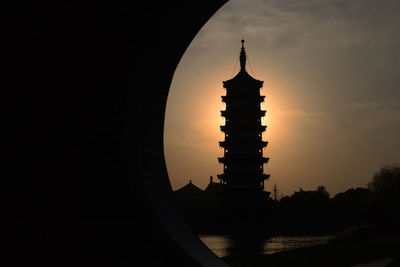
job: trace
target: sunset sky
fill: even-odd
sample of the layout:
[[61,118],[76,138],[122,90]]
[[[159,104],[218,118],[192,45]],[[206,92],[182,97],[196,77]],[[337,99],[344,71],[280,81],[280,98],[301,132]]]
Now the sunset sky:
[[266,183],[265,191],[271,191],[275,182],[283,195],[290,195],[301,187],[305,190],[315,189],[319,185],[325,185],[332,195],[352,187],[365,187],[374,173],[382,166],[400,162],[400,1],[378,0],[313,0],[303,1],[273,0],[231,0],[220,9],[206,24],[197,35],[185,53],[175,73],[167,102],[164,137],[164,150],[168,173],[173,189],[178,189],[191,179],[194,184],[203,189],[207,186],[210,177],[222,173],[222,167],[216,159],[224,154],[218,144],[224,137],[218,126],[225,124],[219,112],[225,109],[220,97],[226,94],[221,82],[232,78],[239,70],[238,59],[241,45],[240,40],[244,39],[248,59],[247,72],[254,77],[265,82],[260,94],[267,96],[262,108],[268,111],[262,122],[267,128],[262,140],[270,142],[264,150],[264,156],[270,157],[270,161],[265,167],[265,173],[272,175]]

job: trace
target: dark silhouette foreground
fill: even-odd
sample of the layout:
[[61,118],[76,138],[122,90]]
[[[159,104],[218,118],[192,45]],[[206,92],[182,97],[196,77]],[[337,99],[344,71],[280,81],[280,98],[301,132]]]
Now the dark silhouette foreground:
[[205,255],[206,248],[190,251],[191,247],[182,245],[186,238],[195,239],[185,227],[176,209],[163,158],[163,127],[166,100],[174,72],[183,54],[196,34],[204,24],[226,1],[126,1],[5,1],[1,8],[2,44],[0,67],[3,115],[2,124],[2,164],[0,193],[1,203],[0,215],[2,252],[0,262],[2,266],[98,266],[201,266],[196,255]]
[[196,187],[195,193],[187,192],[183,197],[182,192],[176,191],[176,196],[188,222],[198,234],[221,234],[238,235],[247,233],[262,236],[294,234],[292,235],[319,235],[332,234],[349,229],[356,229],[359,233],[368,231],[369,235],[390,234],[399,234],[400,216],[399,210],[400,196],[400,167],[396,165],[383,168],[375,174],[368,188],[352,188],[331,197],[324,186],[319,186],[314,190],[307,190],[299,189],[290,196],[286,196],[276,201],[271,199],[268,192],[250,193],[243,191],[234,191],[222,184],[215,183],[211,180],[205,192]]

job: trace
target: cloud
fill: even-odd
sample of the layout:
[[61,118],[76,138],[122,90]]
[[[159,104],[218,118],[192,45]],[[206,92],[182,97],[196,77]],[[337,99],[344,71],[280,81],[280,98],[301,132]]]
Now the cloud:
[[341,116],[336,116],[342,128],[349,132],[351,131],[353,135],[365,137],[371,139],[382,139],[388,142],[397,140],[400,133],[400,101],[393,99],[388,99],[372,102],[352,102],[343,104],[341,112],[340,111]]
[[327,92],[333,98],[345,98],[353,100],[371,101],[377,97],[393,95],[400,97],[400,90],[397,90],[400,80],[400,37],[397,26],[400,25],[400,1],[388,0],[384,1],[372,0],[355,1],[333,0],[310,0],[306,1],[278,0],[231,0],[216,13],[199,33],[192,43],[193,47],[202,47],[200,58],[204,58],[208,54],[212,58],[218,57],[221,61],[221,50],[225,51],[224,60],[237,58],[240,39],[245,38],[248,49],[248,56],[256,70],[268,65],[271,70],[282,73],[293,82],[316,95]]
[[306,1],[258,0],[251,1],[245,0],[231,0],[221,8],[199,33],[193,44],[211,47],[221,47],[233,41],[238,41],[238,36],[244,36],[272,49],[274,53],[281,51],[287,53],[289,48],[314,51],[319,47],[350,46],[360,40],[365,41],[365,44],[371,44],[388,43],[388,39],[399,43],[400,38],[397,33],[398,15],[400,8],[400,1],[385,1],[369,0],[365,1],[313,0]]

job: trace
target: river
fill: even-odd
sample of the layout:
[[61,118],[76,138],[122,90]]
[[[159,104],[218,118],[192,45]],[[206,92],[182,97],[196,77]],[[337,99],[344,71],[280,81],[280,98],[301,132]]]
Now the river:
[[[272,254],[280,252],[297,248],[306,247],[322,244],[329,242],[332,238],[332,236],[275,236],[277,237],[272,237],[263,241],[259,249],[261,254]],[[223,257],[228,256],[234,247],[235,243],[229,236],[217,235],[200,235],[199,237],[204,244],[215,254],[219,257]]]

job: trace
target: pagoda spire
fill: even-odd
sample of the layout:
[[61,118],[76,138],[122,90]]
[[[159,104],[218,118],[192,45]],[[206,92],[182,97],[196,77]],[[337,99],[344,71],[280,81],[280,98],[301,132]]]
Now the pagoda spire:
[[241,70],[239,71],[245,71],[246,69],[245,70],[246,60],[246,54],[244,46],[244,40],[241,40],[242,45],[240,55],[240,62]]

